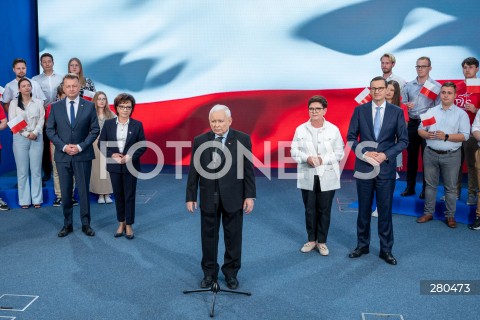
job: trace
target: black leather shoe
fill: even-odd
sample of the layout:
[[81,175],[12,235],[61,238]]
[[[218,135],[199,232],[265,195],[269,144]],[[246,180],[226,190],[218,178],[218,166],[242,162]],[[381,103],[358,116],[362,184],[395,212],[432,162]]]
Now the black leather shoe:
[[115,233],[114,236],[116,238],[121,237],[125,234],[122,232],[120,233]]
[[70,226],[63,227],[60,231],[59,230],[58,237],[64,237],[68,235],[68,234],[73,232],[73,228],[72,225],[68,225]]
[[95,236],[95,232],[94,231],[89,225],[83,225],[82,228],[82,232],[86,234],[88,236]]
[[397,261],[391,253],[385,252],[380,252],[379,257],[382,259],[387,263],[393,265],[397,265]]
[[213,282],[213,277],[211,276],[205,276],[202,280],[200,284],[200,287],[203,288],[207,288],[211,287],[211,286]]
[[425,193],[426,192],[422,191],[419,196],[419,199],[425,199]]
[[238,288],[239,283],[236,277],[227,277],[226,280],[226,284],[229,289],[234,290]]
[[412,195],[415,195],[415,191],[411,189],[407,188],[401,193],[402,198],[403,197],[410,196]]
[[351,258],[357,258],[363,255],[364,254],[368,254],[369,252],[369,248],[364,247],[362,248],[358,248],[358,247],[354,249],[355,250],[351,252],[348,257]]
[[133,232],[132,234],[128,235],[130,234],[125,234],[125,237],[129,240],[133,240],[135,236],[134,236]]

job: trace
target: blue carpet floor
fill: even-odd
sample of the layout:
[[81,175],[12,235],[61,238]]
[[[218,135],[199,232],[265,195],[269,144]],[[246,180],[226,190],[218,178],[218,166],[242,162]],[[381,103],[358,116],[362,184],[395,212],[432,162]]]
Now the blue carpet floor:
[[[216,319],[362,319],[362,313],[397,314],[406,319],[478,319],[478,295],[420,295],[420,280],[479,280],[480,232],[468,230],[466,224],[459,224],[458,229],[450,229],[441,221],[437,220],[424,224],[417,224],[412,216],[395,214],[393,218],[395,235],[394,254],[399,262],[397,266],[388,265],[378,258],[378,241],[375,218],[372,224],[371,254],[352,260],[346,256],[356,245],[355,182],[348,177],[342,180],[342,189],[336,193],[328,242],[330,256],[324,257],[315,252],[303,254],[298,251],[306,239],[301,195],[294,180],[280,180],[257,177],[258,196],[253,214],[244,218],[243,263],[239,276],[240,290],[252,291],[251,297],[221,293],[217,296]],[[171,174],[162,174],[151,180],[138,182],[136,236],[133,241],[112,237],[117,227],[114,205],[100,205],[92,202],[92,226],[98,235],[90,239],[81,232],[77,207],[74,214],[74,233],[60,240],[56,235],[63,222],[61,208],[45,206],[40,209],[14,209],[0,213],[0,305],[20,309],[35,299],[24,311],[0,310],[0,317],[22,319],[208,319],[212,293],[184,295],[183,290],[197,288],[203,274],[200,267],[201,252],[199,211],[192,216],[186,211],[184,202],[185,176],[178,180]],[[397,319],[384,316],[378,319]],[[397,186],[398,193],[404,186]],[[225,287],[221,276],[220,285]]]

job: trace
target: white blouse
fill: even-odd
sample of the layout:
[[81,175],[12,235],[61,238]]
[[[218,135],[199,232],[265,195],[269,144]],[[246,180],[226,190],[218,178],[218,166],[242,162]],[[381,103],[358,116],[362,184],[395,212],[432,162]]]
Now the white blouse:
[[18,116],[22,116],[25,120],[27,122],[27,126],[18,133],[27,138],[29,134],[33,132],[37,137],[42,133],[45,120],[45,107],[44,109],[43,101],[36,98],[32,98],[29,103],[25,106],[25,110],[22,110],[18,105],[18,99],[13,99],[10,104],[8,112],[8,117],[10,121]]

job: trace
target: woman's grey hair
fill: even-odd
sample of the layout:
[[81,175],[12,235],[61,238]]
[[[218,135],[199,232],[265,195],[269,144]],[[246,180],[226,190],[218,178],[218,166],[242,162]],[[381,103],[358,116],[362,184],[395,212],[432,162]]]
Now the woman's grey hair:
[[226,114],[226,116],[230,118],[231,116],[231,112],[229,108],[227,106],[218,104],[213,107],[212,108],[209,113],[209,119],[211,115],[214,112],[220,111],[224,111]]

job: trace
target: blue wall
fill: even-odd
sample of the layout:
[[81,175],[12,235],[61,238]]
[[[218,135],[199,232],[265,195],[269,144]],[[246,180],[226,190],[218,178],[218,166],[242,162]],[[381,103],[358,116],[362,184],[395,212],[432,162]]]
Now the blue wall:
[[[1,17],[0,32],[2,44],[2,49],[0,55],[0,85],[5,87],[5,84],[12,80],[15,76],[12,70],[12,61],[18,57],[24,58],[27,62],[27,76],[32,77],[38,73],[39,67],[38,61],[37,0],[14,0],[16,1],[1,0]],[[8,171],[15,170],[15,164],[11,147],[12,143],[12,134],[8,128],[0,132],[0,139],[2,146],[2,156],[0,168],[0,174]]]

